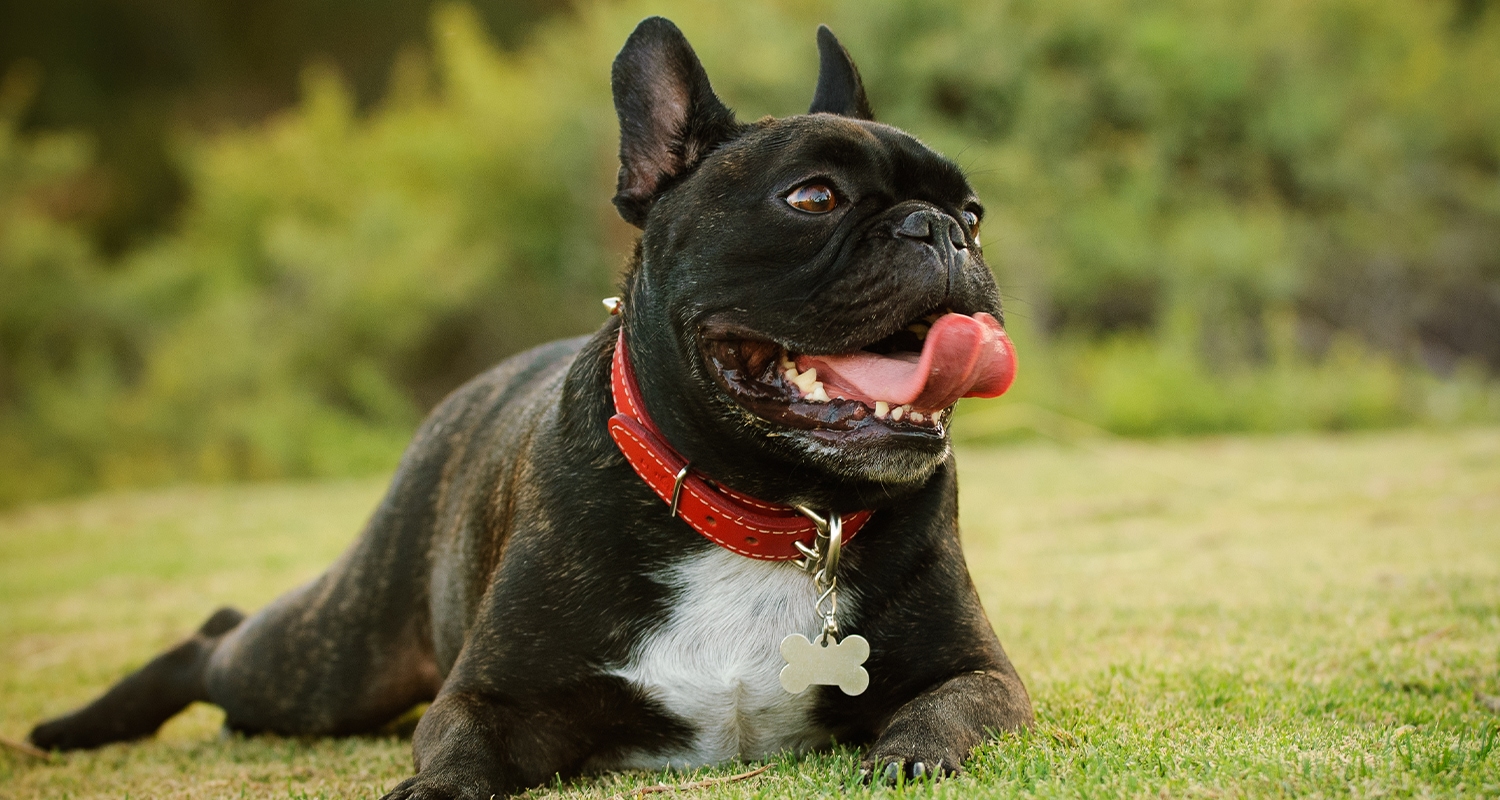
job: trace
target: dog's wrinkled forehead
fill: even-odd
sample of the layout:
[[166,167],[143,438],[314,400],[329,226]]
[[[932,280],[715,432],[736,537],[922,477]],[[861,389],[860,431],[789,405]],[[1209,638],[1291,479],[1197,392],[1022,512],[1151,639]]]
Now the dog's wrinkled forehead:
[[792,188],[800,182],[822,178],[833,180],[848,202],[888,200],[894,202],[915,199],[941,204],[959,204],[972,198],[972,190],[959,168],[908,133],[889,125],[826,114],[814,114],[765,121],[743,135],[727,143],[705,160],[688,182],[752,181],[765,184],[773,191]]

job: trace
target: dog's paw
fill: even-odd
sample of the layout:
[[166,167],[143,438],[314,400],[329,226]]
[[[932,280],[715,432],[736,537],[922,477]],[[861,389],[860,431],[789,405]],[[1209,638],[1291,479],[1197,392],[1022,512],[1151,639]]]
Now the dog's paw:
[[385,795],[381,800],[486,800],[496,795],[472,787],[460,788],[442,781],[435,781],[424,775],[416,775],[401,782]]
[[862,764],[861,776],[866,784],[876,783],[893,786],[926,781],[934,781],[961,773],[962,769],[958,762],[942,755],[933,754],[924,756],[906,757],[899,754],[880,755],[872,753]]
[[58,720],[49,720],[35,726],[28,734],[27,741],[34,746],[43,750],[61,750],[76,749],[76,746],[72,746],[71,738]]
[[75,713],[43,722],[35,726],[28,735],[27,740],[37,748],[49,751],[65,751],[94,748],[115,740],[109,736],[107,731],[102,733],[95,728],[81,722]]

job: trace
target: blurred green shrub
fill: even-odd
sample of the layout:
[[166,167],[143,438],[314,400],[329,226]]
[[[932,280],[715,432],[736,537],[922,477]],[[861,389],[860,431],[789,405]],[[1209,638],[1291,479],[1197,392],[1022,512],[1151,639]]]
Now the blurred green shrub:
[[16,136],[15,120],[33,88],[23,75],[9,74],[0,85],[0,505],[22,498],[91,487],[96,460],[110,449],[101,416],[121,394],[120,372],[129,369],[127,351],[109,289],[113,276],[80,228],[66,221],[93,153],[83,137],[56,135],[26,139]]
[[[386,91],[391,61],[404,45],[426,40],[426,24],[439,0],[256,0],[252,2],[206,2],[199,0],[73,0],[50,2],[0,0],[0,73],[12,68],[36,73],[36,95],[20,117],[22,131],[86,131],[94,141],[96,158],[81,182],[93,189],[91,203],[73,216],[111,256],[166,229],[185,198],[184,182],[169,147],[174,129],[187,125],[204,131],[227,122],[256,121],[297,101],[299,73],[311,56],[335,65],[363,109]],[[520,47],[538,20],[567,13],[569,0],[476,0],[475,8],[487,27],[506,49]]]
[[634,234],[611,209],[616,129],[608,93],[609,62],[635,22],[651,12],[673,17],[693,41],[720,93],[746,118],[805,109],[817,71],[813,26],[828,21],[861,63],[878,115],[921,136],[968,168],[989,209],[983,234],[1025,363],[1014,401],[965,412],[976,436],[1045,429],[1059,419],[1131,435],[1342,428],[1500,420],[1500,394],[1482,367],[1500,365],[1500,166],[1500,94],[1486,88],[1500,70],[1500,23],[1495,14],[1456,18],[1448,6],[1414,0],[1021,1],[977,6],[948,0],[733,4],[663,0],[590,5],[541,29],[522,52],[498,52],[465,6],[438,12],[429,57],[411,51],[397,63],[385,102],[361,115],[334,74],[310,67],[301,105],[264,125],[182,143],[192,200],[169,236],[106,264],[50,202],[89,161],[79,140],[0,137],[0,277],[0,502],[89,487],[172,480],[344,474],[389,468],[422,411],[461,381],[504,355],[541,341],[594,328]]

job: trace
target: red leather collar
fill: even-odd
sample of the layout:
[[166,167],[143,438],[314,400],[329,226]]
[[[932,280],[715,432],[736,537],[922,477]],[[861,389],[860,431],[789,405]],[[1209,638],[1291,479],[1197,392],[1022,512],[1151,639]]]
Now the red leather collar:
[[[676,513],[700,534],[719,545],[746,557],[765,560],[790,560],[802,557],[794,541],[812,547],[817,529],[809,519],[791,506],[762,501],[716,484],[689,470],[684,478]],[[616,414],[608,422],[610,434],[634,470],[663,501],[670,505],[678,474],[689,464],[666,442],[645,411],[626,351],[623,326],[612,360],[611,385]],[[843,521],[843,541],[851,540],[873,512],[866,510],[847,515]]]

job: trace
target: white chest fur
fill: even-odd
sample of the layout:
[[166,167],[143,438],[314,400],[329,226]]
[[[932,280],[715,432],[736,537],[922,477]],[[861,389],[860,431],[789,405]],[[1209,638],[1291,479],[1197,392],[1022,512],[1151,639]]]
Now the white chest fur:
[[[788,562],[753,561],[719,547],[665,570],[661,579],[676,591],[677,601],[664,624],[637,646],[629,663],[613,673],[638,685],[673,714],[695,728],[693,743],[679,751],[629,754],[618,766],[630,768],[691,767],[734,759],[758,759],[783,750],[804,751],[827,743],[828,734],[814,725],[810,714],[817,692],[813,689],[793,696],[784,689],[777,677],[784,663],[779,650],[779,642],[791,632],[813,637],[821,630],[812,578]],[[840,596],[840,617],[847,611],[847,599]]]

